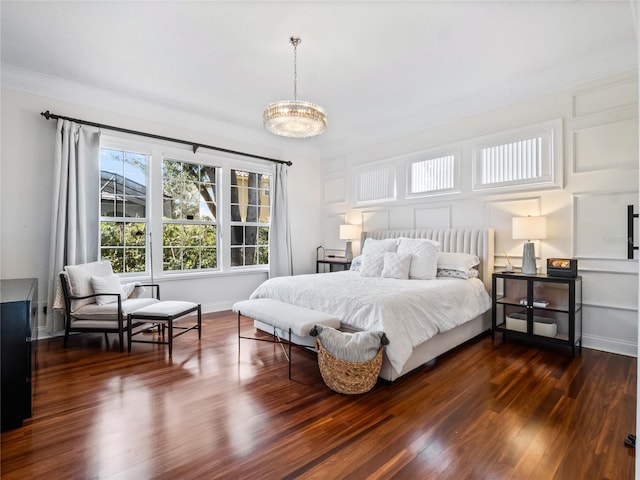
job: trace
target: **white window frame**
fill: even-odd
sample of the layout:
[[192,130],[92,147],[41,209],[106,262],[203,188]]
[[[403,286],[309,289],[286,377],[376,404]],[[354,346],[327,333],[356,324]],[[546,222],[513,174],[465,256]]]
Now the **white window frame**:
[[[410,155],[405,161],[406,193],[406,198],[419,198],[460,192],[460,162],[461,154],[459,150],[438,150],[436,151],[428,151]],[[452,177],[453,185],[447,188],[419,191],[412,191],[412,185],[413,181],[412,174],[412,169],[413,165],[424,162],[434,161],[445,157],[453,157],[453,168]]]
[[[388,161],[378,162],[355,167],[352,169],[354,181],[354,202],[358,205],[365,205],[383,202],[395,201],[397,198],[397,168],[396,161]],[[363,182],[366,181],[366,176],[385,171],[388,176],[386,185],[382,185],[383,191],[380,196],[372,197],[362,198],[360,194],[363,187]]]
[[[194,154],[188,146],[182,147],[167,146],[164,142],[144,141],[130,135],[112,133],[101,137],[100,148],[111,148],[147,154],[149,163],[147,167],[147,239],[146,272],[140,272],[119,274],[129,279],[148,280],[151,270],[155,279],[179,279],[248,273],[253,272],[268,272],[269,264],[238,267],[231,267],[230,244],[231,233],[230,222],[230,169],[246,170],[271,176],[271,189],[275,178],[275,166],[271,164],[256,163],[222,153],[211,153],[203,149]],[[162,227],[163,223],[162,198],[163,187],[162,182],[162,167],[164,158],[212,166],[218,168],[218,205],[217,214],[218,236],[217,243],[218,267],[214,269],[182,270],[164,272],[162,268]],[[273,211],[273,194],[270,198],[271,215]],[[151,269],[150,251],[153,255],[153,268]],[[159,199],[153,198],[157,192]],[[101,212],[97,211],[98,219]],[[271,230],[272,223],[268,225]]]
[[[558,119],[536,124],[479,138],[472,141],[473,156],[472,161],[473,183],[472,187],[473,191],[483,191],[501,189],[518,189],[563,188],[563,152],[562,119]],[[483,165],[483,151],[488,148],[515,143],[537,137],[541,138],[541,174],[534,178],[530,178],[496,181],[489,183],[483,181],[484,172]]]
[[[161,233],[159,237],[161,241],[155,243],[160,251],[161,265],[161,272],[166,275],[191,273],[195,272],[220,271],[220,221],[219,221],[221,202],[220,201],[220,183],[221,169],[217,164],[201,160],[208,160],[206,156],[200,155],[194,158],[186,158],[182,155],[170,154],[165,152],[162,157],[159,167],[161,179],[161,184],[160,197],[164,198],[164,161],[170,161],[198,165],[205,165],[214,169],[215,173],[216,203],[217,201],[216,218],[212,221],[208,221],[184,219],[178,219],[164,218],[163,206],[163,201],[160,199],[161,215]],[[216,267],[206,268],[164,270],[164,226],[168,224],[173,224],[186,226],[207,225],[215,225],[216,229]],[[154,198],[150,199],[153,203]]]

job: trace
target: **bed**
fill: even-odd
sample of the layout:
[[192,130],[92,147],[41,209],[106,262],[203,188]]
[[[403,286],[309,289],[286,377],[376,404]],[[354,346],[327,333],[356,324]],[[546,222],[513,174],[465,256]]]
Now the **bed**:
[[[389,230],[362,232],[361,245],[368,239],[379,240],[403,238],[436,240],[442,252],[455,252],[476,255],[480,262],[477,266],[478,278],[466,279],[440,277],[430,280],[363,277],[360,271],[350,271],[279,277],[266,281],[253,292],[251,298],[267,298],[324,312],[340,318],[342,331],[383,330],[391,342],[386,348],[380,377],[390,381],[395,380],[451,349],[479,335],[490,328],[490,290],[494,255],[493,230],[489,228],[458,228],[454,229]],[[313,338],[294,338],[295,343],[313,346]],[[271,333],[273,328],[255,321],[256,328]]]

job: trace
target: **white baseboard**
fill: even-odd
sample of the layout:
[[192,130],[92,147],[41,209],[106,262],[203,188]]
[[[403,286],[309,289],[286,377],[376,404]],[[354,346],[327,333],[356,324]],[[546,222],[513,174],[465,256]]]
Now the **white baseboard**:
[[637,343],[631,342],[627,342],[617,339],[613,339],[583,334],[582,341],[584,347],[627,356],[636,357],[638,356],[638,348]]

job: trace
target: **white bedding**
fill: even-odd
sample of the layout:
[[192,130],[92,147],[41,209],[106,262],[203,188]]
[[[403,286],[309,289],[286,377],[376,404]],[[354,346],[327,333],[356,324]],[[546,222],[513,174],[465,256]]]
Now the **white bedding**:
[[491,300],[482,282],[477,279],[466,280],[451,278],[437,278],[433,280],[403,280],[374,277],[363,277],[356,270],[273,278],[265,282],[254,291],[250,298],[268,298],[324,312],[338,317],[343,324],[359,330],[383,330],[391,342],[386,348],[387,357],[395,371],[400,372],[414,348],[440,332],[444,332],[469,321],[487,311],[491,305]]

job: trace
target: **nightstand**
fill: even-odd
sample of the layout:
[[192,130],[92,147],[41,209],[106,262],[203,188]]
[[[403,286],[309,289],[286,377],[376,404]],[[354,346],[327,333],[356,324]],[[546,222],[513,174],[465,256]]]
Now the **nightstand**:
[[582,347],[582,277],[557,277],[545,275],[529,275],[518,273],[494,273],[492,277],[492,338],[497,331],[503,333],[505,340],[510,336],[533,340],[537,343],[563,345],[571,348],[572,355],[575,355],[576,346]]
[[317,259],[316,264],[316,273],[320,273],[320,264],[329,265],[329,271],[331,272],[336,271],[349,270],[351,266],[352,261],[341,258],[336,257],[334,258]]

